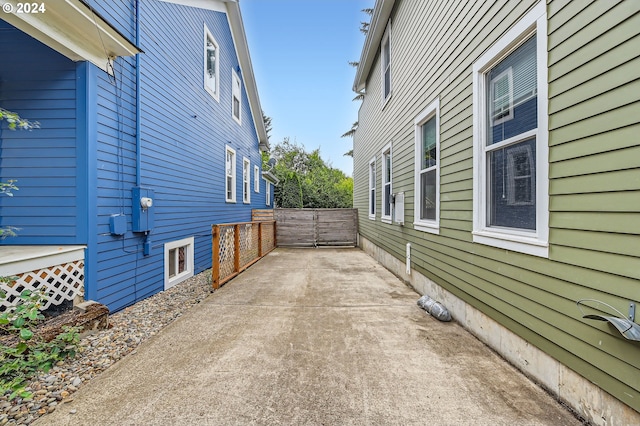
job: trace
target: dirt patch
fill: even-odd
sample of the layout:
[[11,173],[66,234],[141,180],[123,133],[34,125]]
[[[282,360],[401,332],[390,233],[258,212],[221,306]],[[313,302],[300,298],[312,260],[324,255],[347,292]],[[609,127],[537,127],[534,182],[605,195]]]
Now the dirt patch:
[[[80,309],[75,309],[54,317],[48,318],[37,324],[34,330],[35,339],[41,340],[47,342],[52,341],[57,335],[62,334],[64,326],[71,326],[80,328],[82,333],[90,332],[94,330],[105,329],[108,327],[108,319],[109,309],[104,305],[97,303],[91,303]],[[12,346],[18,343],[17,335],[5,334],[0,336],[0,344],[8,346]]]

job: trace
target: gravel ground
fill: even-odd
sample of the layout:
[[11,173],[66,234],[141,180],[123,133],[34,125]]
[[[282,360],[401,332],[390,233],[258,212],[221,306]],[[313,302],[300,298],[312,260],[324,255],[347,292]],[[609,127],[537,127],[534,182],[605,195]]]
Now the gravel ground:
[[27,425],[39,417],[60,408],[66,402],[73,401],[73,393],[85,383],[98,375],[121,358],[135,351],[140,344],[180,316],[187,310],[207,297],[212,292],[210,271],[205,271],[163,292],[156,294],[121,311],[109,316],[110,329],[96,332],[81,339],[79,352],[74,359],[66,360],[35,379],[27,389],[33,393],[32,400],[15,399],[9,402],[7,395],[0,397],[0,425]]

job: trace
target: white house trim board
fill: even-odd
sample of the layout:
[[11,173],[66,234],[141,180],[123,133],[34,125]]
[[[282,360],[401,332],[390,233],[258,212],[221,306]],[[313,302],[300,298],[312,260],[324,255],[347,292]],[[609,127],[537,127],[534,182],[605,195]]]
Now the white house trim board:
[[0,276],[11,276],[26,272],[42,269],[55,265],[63,264],[84,259],[86,246],[2,246],[2,250],[0,250]]
[[25,3],[15,0],[6,0],[2,3],[11,6],[12,11],[8,13],[2,11],[2,19],[27,34],[72,60],[77,61],[87,60],[106,72],[112,73],[111,62],[115,57],[124,56],[132,56],[142,51],[116,29],[103,19],[90,7],[80,0],[60,0],[43,2],[46,9],[43,13],[19,13],[18,3]]
[[[546,3],[541,1],[535,6],[473,64],[473,178],[473,242],[548,258],[549,211],[548,188],[548,93],[547,28]],[[515,138],[503,141],[489,148],[485,146],[487,131],[486,73],[531,37],[536,37],[537,108],[537,126],[534,130],[520,134]],[[516,140],[523,140],[533,135],[536,139],[536,230],[522,230],[488,225],[487,208],[488,208],[487,169],[486,152],[508,145]]]

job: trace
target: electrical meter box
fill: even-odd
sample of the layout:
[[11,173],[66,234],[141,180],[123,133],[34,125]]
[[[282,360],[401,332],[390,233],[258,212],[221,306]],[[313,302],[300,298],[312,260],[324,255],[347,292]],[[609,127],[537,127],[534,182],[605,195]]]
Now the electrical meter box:
[[132,232],[149,232],[153,229],[154,221],[154,209],[153,205],[154,201],[154,193],[151,189],[140,187],[134,187],[132,190],[132,203],[133,217]]

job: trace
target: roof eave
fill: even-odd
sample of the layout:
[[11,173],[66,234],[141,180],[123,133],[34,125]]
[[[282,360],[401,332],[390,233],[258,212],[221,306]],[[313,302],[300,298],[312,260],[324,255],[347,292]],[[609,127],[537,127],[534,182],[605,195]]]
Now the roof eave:
[[357,67],[355,80],[352,88],[354,92],[358,93],[365,89],[367,79],[369,75],[388,21],[391,15],[395,0],[376,0],[371,20],[361,55],[358,67]]
[[232,33],[235,42],[243,78],[255,127],[257,132],[260,149],[265,152],[269,150],[269,143],[263,117],[262,110],[257,88],[247,41],[238,0],[237,1],[231,1],[226,4]]
[[74,61],[88,60],[106,72],[112,72],[108,62],[118,56],[132,56],[142,51],[82,0],[61,0],[46,3],[46,13],[18,13],[17,0],[9,0],[5,2],[12,5],[12,12],[0,14],[0,18],[29,35]]

